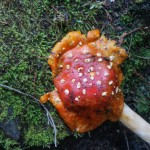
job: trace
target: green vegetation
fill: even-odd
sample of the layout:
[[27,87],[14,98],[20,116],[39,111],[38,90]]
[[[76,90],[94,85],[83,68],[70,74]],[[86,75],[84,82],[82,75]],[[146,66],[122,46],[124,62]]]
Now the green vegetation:
[[[47,58],[54,44],[62,38],[68,31],[79,30],[85,33],[89,30],[96,28],[102,29],[102,33],[114,39],[118,39],[121,34],[128,32],[138,27],[143,27],[148,26],[144,19],[147,19],[138,14],[138,5],[132,1],[128,8],[128,12],[122,9],[123,2],[119,2],[111,3],[109,7],[104,6],[105,3],[97,1],[93,2],[89,1],[57,0],[46,0],[40,1],[36,0],[32,1],[28,0],[2,0],[0,3],[0,77],[0,83],[17,89],[21,91],[32,95],[38,98],[46,92],[53,90],[54,86],[51,80],[51,72],[47,63]],[[36,146],[49,147],[53,142],[54,137],[53,130],[50,126],[47,125],[47,119],[44,110],[30,98],[0,87],[0,123],[7,117],[7,112],[8,108],[13,108],[13,115],[10,119],[17,119],[21,133],[21,142],[8,138],[0,130],[0,146],[6,149],[13,149],[17,150]],[[148,100],[150,97],[149,85],[150,85],[149,69],[150,61],[150,34],[149,29],[144,29],[133,33],[126,37],[122,46],[126,49],[130,56],[128,60],[122,65],[125,77],[122,87],[125,95],[126,101],[133,108],[137,111],[149,121],[150,121],[150,103]],[[70,135],[69,131],[57,114],[53,107],[49,104],[47,105],[56,125],[58,131],[57,140],[59,141],[65,137]],[[81,135],[75,134],[76,137]]]

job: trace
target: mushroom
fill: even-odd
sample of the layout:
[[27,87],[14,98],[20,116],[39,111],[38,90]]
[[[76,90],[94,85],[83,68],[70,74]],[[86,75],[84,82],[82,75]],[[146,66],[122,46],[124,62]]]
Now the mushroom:
[[120,65],[128,56],[126,52],[123,48],[117,46],[115,41],[107,39],[104,35],[100,36],[100,30],[93,30],[88,32],[87,37],[79,31],[74,31],[67,34],[61,41],[56,44],[52,50],[51,54],[48,59],[48,63],[51,67],[54,84],[56,88],[52,91],[47,93],[40,98],[40,102],[43,103],[50,101],[57,110],[59,114],[66,124],[72,131],[76,131],[82,133],[95,129],[105,121],[108,120],[115,122],[115,121],[119,120],[131,130],[144,140],[150,144],[150,125],[145,121],[137,114],[128,107],[124,102],[124,98],[120,86],[123,80],[123,75],[121,70]]

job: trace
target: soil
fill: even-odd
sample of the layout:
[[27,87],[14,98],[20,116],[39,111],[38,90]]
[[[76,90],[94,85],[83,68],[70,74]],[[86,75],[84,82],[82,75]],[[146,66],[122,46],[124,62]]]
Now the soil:
[[[125,127],[119,122],[117,122],[113,123],[108,121],[96,129],[90,132],[85,134],[82,137],[78,138],[74,138],[76,137],[72,135],[66,138],[59,143],[58,147],[55,148],[54,145],[49,149],[54,150],[150,150],[150,145],[138,138],[138,137]],[[37,150],[43,149],[38,147],[39,148],[31,148]],[[48,150],[47,148],[43,150]]]
[[[119,122],[114,123],[108,122],[107,122],[95,130],[91,132],[86,134],[82,137],[77,139],[75,137],[71,136],[62,141],[58,147],[57,150],[99,150],[150,150],[150,145],[149,145],[143,141],[141,142],[142,141],[137,139],[139,138],[135,135],[125,127]],[[123,133],[122,131],[123,129]]]

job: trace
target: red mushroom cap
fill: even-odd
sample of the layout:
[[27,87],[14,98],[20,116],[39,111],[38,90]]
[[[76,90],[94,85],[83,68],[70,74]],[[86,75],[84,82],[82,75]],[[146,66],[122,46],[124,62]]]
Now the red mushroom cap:
[[118,85],[118,80],[114,69],[113,68],[113,63],[109,60],[102,56],[102,54],[97,51],[95,51],[91,50],[88,46],[84,45],[79,48],[75,48],[63,54],[59,61],[59,66],[60,68],[58,76],[54,79],[54,84],[57,89],[62,101],[66,107],[66,108],[76,110],[80,108],[96,109],[97,111],[105,108],[108,104],[107,105],[108,102],[118,90],[117,91]]
[[123,109],[124,101],[123,94],[119,88],[121,84],[123,79],[123,75],[121,69],[119,65],[126,59],[128,55],[124,49],[115,45],[116,42],[112,40],[108,40],[104,35],[100,36],[100,30],[93,30],[88,32],[87,36],[78,31],[69,32],[63,39],[54,46],[48,60],[48,64],[50,65],[52,72],[52,77],[56,88],[54,91],[47,93],[41,97],[40,101],[44,103],[48,100],[52,103],[57,110],[59,114],[70,129],[78,132],[83,133],[96,128],[106,120],[117,121],[119,118]]

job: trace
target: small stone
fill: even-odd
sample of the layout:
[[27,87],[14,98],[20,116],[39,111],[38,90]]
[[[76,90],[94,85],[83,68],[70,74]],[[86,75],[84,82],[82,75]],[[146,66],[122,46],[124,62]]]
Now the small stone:
[[[4,119],[0,121],[0,125],[1,135],[3,131],[4,134],[6,134],[4,135],[16,141],[18,141],[20,138],[22,134],[21,131],[18,126],[18,118],[14,115],[13,108],[11,107],[9,107],[6,113],[8,114],[6,115],[5,119]],[[11,149],[10,147],[9,149]]]

